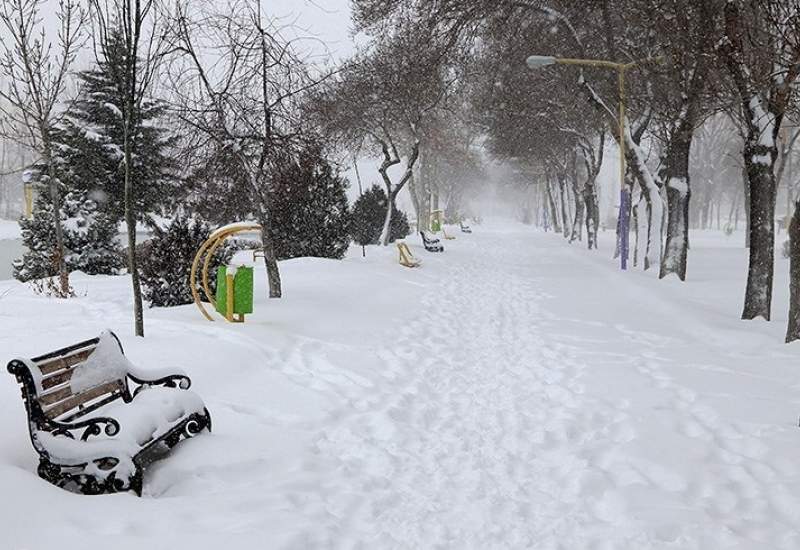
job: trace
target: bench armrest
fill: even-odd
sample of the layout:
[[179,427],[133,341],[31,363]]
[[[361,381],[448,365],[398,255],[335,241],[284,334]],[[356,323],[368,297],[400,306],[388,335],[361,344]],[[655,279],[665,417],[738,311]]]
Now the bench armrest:
[[187,376],[183,374],[176,374],[160,375],[160,373],[156,373],[157,378],[148,378],[144,377],[142,372],[133,373],[128,372],[127,376],[132,381],[140,386],[137,391],[142,387],[149,386],[161,386],[173,388],[179,388],[183,390],[189,389],[191,385],[191,379]]
[[[103,430],[107,436],[112,437],[118,434],[120,430],[120,425],[115,419],[107,417],[96,417],[72,423],[65,423],[47,419],[46,424],[47,429],[54,435],[64,435],[74,439],[73,431],[84,430],[80,440],[87,441],[89,437],[100,435]],[[105,426],[101,431],[101,425]]]

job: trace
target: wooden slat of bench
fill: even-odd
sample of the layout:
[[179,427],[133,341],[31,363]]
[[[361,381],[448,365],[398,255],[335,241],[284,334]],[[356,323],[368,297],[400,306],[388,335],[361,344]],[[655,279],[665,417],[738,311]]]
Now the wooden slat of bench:
[[70,386],[67,386],[51,392],[42,394],[39,398],[40,404],[45,408],[59,402],[72,396],[73,392]]
[[41,383],[43,390],[47,390],[53,388],[62,384],[70,380],[76,368],[70,368],[70,369],[63,371],[51,376],[42,379]]
[[47,361],[38,365],[39,369],[43,375],[55,373],[60,370],[65,370],[75,365],[86,361],[93,352],[96,347],[92,347],[73,354]]
[[45,414],[51,418],[56,418],[69,411],[92,400],[117,391],[122,391],[123,387],[122,381],[116,380],[89,389],[64,400],[53,406],[45,410]]

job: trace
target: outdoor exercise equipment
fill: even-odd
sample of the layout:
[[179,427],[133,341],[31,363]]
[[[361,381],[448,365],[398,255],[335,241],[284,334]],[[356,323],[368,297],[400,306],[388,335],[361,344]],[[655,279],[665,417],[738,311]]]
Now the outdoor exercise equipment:
[[455,236],[447,235],[444,225],[444,210],[438,209],[431,212],[430,225],[432,233],[437,233],[441,232],[443,236],[446,240],[454,240]]
[[253,313],[253,268],[244,266],[234,267],[219,266],[217,272],[216,310],[230,322],[244,322],[244,315]]
[[[190,287],[195,303],[205,317],[210,321],[215,320],[205,308],[197,288],[197,279],[198,269],[201,268],[201,285],[206,298],[218,312],[231,322],[243,322],[245,313],[252,313],[253,305],[253,277],[252,268],[238,268],[229,270],[225,267],[221,267],[218,271],[217,286],[217,298],[211,292],[208,273],[211,259],[218,248],[229,238],[238,234],[245,233],[260,232],[262,228],[259,224],[248,222],[241,222],[224,226],[214,231],[199,249],[193,261],[189,281]],[[224,301],[219,299],[221,289],[223,293]]]
[[430,228],[433,233],[437,233],[442,230],[443,224],[443,216],[444,212],[441,210],[432,210],[430,217]]
[[414,257],[409,248],[407,244],[403,242],[398,242],[397,246],[399,253],[399,263],[405,267],[414,268],[421,266],[421,261]]

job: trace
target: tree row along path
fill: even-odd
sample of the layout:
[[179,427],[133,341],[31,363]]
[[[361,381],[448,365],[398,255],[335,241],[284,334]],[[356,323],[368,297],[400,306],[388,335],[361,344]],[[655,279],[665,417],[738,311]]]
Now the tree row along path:
[[[605,234],[597,254],[522,225],[485,224],[451,242],[443,255],[426,254],[410,239],[424,266],[412,271],[396,265],[395,251],[370,249],[367,260],[285,262],[287,299],[256,304],[256,314],[243,326],[207,323],[192,307],[148,311],[153,332],[145,340],[125,338],[130,358],[145,365],[184,364],[214,417],[214,434],[189,440],[147,472],[143,497],[87,498],[58,491],[37,479],[15,387],[2,386],[1,423],[9,438],[1,449],[0,480],[18,498],[3,520],[13,542],[28,547],[74,539],[90,549],[112,541],[120,549],[188,545],[194,548],[372,548],[703,549],[797,549],[800,545],[800,439],[797,347],[781,344],[782,325],[738,321],[744,250],[698,238],[690,282],[660,281],[643,272],[620,273],[609,256],[611,233]],[[28,309],[42,314],[13,322],[34,334],[34,326],[53,327],[52,338],[76,339],[64,318],[82,318],[81,329],[129,324],[124,278],[86,281],[88,296],[54,307],[49,300],[24,298],[19,290],[3,299],[10,311]],[[32,532],[20,526],[42,507],[53,522]],[[3,346],[20,348],[8,335]],[[23,345],[42,351],[40,341]]]

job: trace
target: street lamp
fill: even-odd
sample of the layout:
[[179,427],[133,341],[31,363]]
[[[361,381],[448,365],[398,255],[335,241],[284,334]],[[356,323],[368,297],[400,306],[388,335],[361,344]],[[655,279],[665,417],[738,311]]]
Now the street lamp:
[[626,271],[629,248],[630,200],[630,195],[625,185],[626,161],[625,155],[626,117],[625,92],[625,75],[627,71],[642,64],[659,62],[663,61],[663,57],[648,58],[628,63],[620,63],[604,60],[561,58],[550,56],[531,55],[527,59],[527,64],[530,69],[537,69],[552,65],[567,65],[597,67],[616,70],[618,74],[619,94],[619,121],[620,183],[619,242],[619,249],[621,261],[621,269]]

